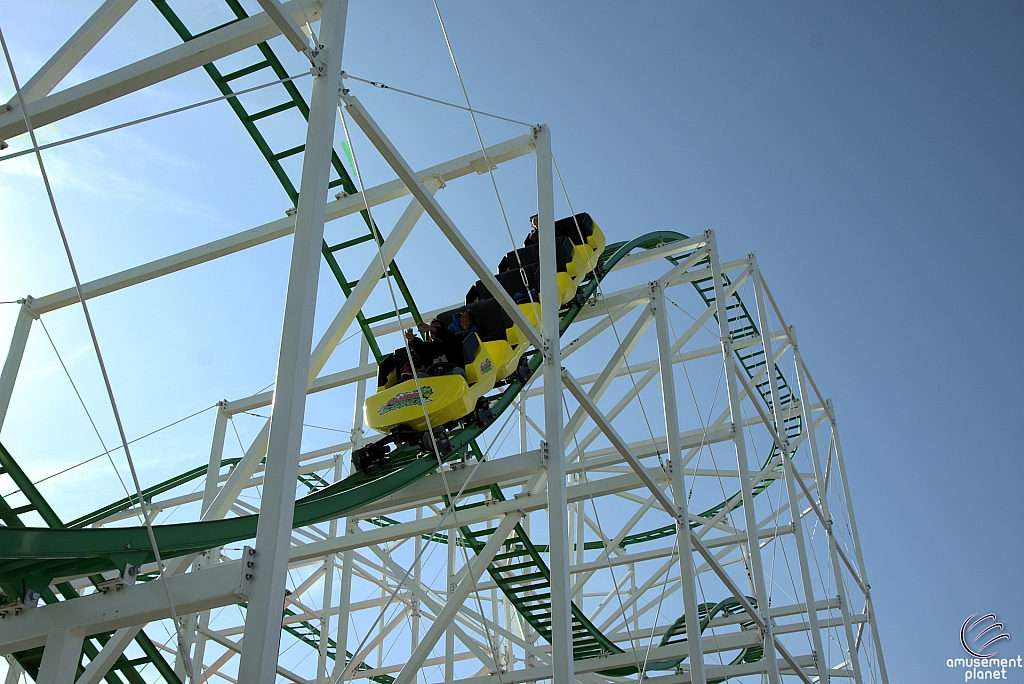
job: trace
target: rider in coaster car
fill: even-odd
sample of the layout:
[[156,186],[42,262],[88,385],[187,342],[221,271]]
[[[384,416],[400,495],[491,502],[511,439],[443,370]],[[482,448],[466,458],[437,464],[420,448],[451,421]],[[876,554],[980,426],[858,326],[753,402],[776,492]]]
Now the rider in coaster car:
[[537,214],[530,216],[531,231],[524,240],[524,246],[528,246],[538,243],[538,238],[539,220]]
[[473,321],[470,313],[467,309],[456,313],[453,317],[453,322],[448,326],[448,330],[454,333],[466,332],[465,333],[479,332],[479,328]]
[[417,369],[417,374],[434,376],[450,374],[465,375],[465,370],[459,365],[448,360],[459,359],[461,351],[461,342],[452,331],[444,327],[442,321],[435,319],[429,323],[417,323],[417,328],[427,339],[419,339],[410,328],[405,333],[415,357],[428,360],[422,373]]
[[412,379],[415,370],[416,377],[421,377],[431,375],[427,371],[427,366],[422,360],[420,353],[420,345],[425,344],[413,334],[411,329],[406,331],[406,336],[409,343],[409,349],[411,353],[412,361],[410,362],[403,348],[396,352],[396,357],[401,357],[399,361],[398,376],[398,381],[403,382]]

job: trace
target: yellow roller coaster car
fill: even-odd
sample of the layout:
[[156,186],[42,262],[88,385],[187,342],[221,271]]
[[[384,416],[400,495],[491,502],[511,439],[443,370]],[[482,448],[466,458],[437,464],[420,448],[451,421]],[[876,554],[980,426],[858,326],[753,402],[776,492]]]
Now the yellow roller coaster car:
[[[436,449],[444,456],[451,449],[445,428],[466,417],[485,426],[493,420],[485,395],[497,384],[516,374],[526,380],[529,370],[522,362],[530,343],[480,280],[468,292],[465,306],[437,315],[432,341],[414,339],[410,344],[414,359],[408,360],[405,347],[384,358],[379,367],[377,392],[364,403],[365,425],[386,434],[384,438],[353,452],[354,467],[369,472],[387,461],[388,442],[420,442],[426,452]],[[604,234],[586,213],[556,221],[556,278],[559,306],[575,303],[582,306],[580,284],[593,272],[600,272],[599,258],[605,246]],[[539,249],[531,234],[524,247],[507,254],[502,260],[495,279],[517,303],[526,319],[537,329],[541,321]],[[469,330],[460,329],[459,318],[466,312],[470,318]]]

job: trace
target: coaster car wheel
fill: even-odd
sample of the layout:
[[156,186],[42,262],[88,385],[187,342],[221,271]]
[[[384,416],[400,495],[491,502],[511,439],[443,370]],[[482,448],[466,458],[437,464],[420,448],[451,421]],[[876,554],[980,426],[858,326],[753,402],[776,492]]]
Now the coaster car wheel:
[[475,420],[482,428],[486,428],[494,422],[494,416],[487,399],[482,396],[478,401],[474,412],[472,415]]
[[443,427],[435,427],[433,430],[433,439],[431,436],[431,431],[423,431],[421,443],[424,451],[428,454],[433,454],[435,445],[439,456],[443,458],[449,455],[453,449],[448,434],[447,429]]
[[571,303],[581,310],[586,303],[587,299],[584,294],[582,288],[578,287],[576,294]]
[[516,373],[517,378],[520,382],[525,384],[533,374],[533,370],[530,368],[528,359],[525,357],[521,357],[519,363]]
[[386,443],[378,442],[363,447],[352,452],[352,463],[353,469],[363,472],[366,474],[371,474],[379,469],[390,461],[389,455],[390,449]]

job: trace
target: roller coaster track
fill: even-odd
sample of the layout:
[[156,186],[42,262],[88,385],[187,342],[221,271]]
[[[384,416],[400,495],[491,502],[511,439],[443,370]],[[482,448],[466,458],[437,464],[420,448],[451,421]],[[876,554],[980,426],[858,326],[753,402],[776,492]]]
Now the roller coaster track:
[[[0,530],[0,585],[11,596],[23,585],[44,593],[54,577],[95,573],[119,568],[126,562],[137,566],[155,560],[144,527],[80,528],[134,505],[136,497],[129,497],[74,521],[69,527],[58,523],[48,528],[30,528],[8,524]],[[436,470],[437,460],[422,453],[419,447],[404,444],[391,453],[389,463],[371,475],[358,472],[334,484],[316,489],[295,503],[294,527],[302,527],[338,517],[394,493]],[[532,544],[520,525],[487,570],[522,616],[545,638],[550,634],[550,596],[542,593],[550,573],[540,554],[547,549]],[[153,530],[164,558],[186,555],[254,537],[259,515],[252,515],[213,521],[153,526]],[[591,624],[575,604],[573,608],[574,657],[585,658],[622,651]],[[606,270],[611,272],[622,257],[637,249],[649,249],[687,238],[679,233],[657,232],[609,248],[601,258]],[[474,440],[485,430],[475,422],[464,422],[450,431],[453,449],[448,460],[470,453],[479,454]],[[491,409],[497,418],[510,406],[526,384],[517,379],[494,398]],[[144,497],[148,498],[206,474],[203,466],[145,490]],[[625,546],[675,534],[674,525],[628,536],[622,542]],[[465,527],[461,531],[471,549],[480,550],[494,529],[475,530]],[[750,377],[755,378],[765,362],[755,352],[741,358]],[[298,638],[315,647],[319,635],[309,625],[289,630]],[[575,304],[561,315],[560,332],[565,332],[582,309]],[[737,295],[737,303],[729,307],[730,322],[750,320]],[[738,494],[699,515],[710,520],[725,506],[738,505]],[[599,281],[593,277],[583,289],[587,300],[595,295]],[[3,503],[0,515],[6,522],[16,510]],[[539,369],[541,357],[534,353],[528,361],[532,371]],[[24,476],[17,481],[23,492],[35,490]],[[493,498],[504,498],[499,486],[489,488]],[[36,510],[49,508],[35,492]],[[448,541],[444,535],[432,535],[430,541]],[[309,480],[306,487],[315,488],[323,481]],[[762,491],[772,480],[762,482],[754,493]],[[379,526],[390,523],[385,519],[373,519]],[[799,435],[800,424],[794,421],[792,430]],[[699,290],[707,285],[699,280],[694,286]],[[745,650],[739,657],[752,657]],[[5,450],[3,455],[16,467]]]
[[[82,529],[139,503],[132,495],[64,525],[4,448],[0,444],[0,474],[8,472],[29,504],[13,507],[0,496],[0,587],[12,598],[31,588],[48,604],[58,600],[49,586],[56,576],[90,575],[94,582],[103,581],[100,572],[153,561],[150,543],[144,527]],[[392,451],[389,464],[371,475],[356,473],[330,486],[316,475],[299,476],[311,493],[295,502],[295,528],[335,518],[396,492],[436,470],[437,463],[414,447],[405,446]],[[546,593],[550,572],[541,555],[548,548],[533,544],[519,524],[487,571],[525,620],[544,638],[550,637],[550,595]],[[293,82],[280,83],[282,103],[252,113],[235,97],[227,100],[277,177],[294,206],[299,194],[282,162],[303,152],[303,145],[275,151],[260,128],[295,110],[308,119],[309,107]],[[191,554],[256,536],[257,515],[212,521],[154,526],[157,543],[165,559]],[[145,681],[139,673],[142,667],[151,663],[166,683],[180,684],[180,680],[142,630],[135,639],[146,657],[131,660],[121,655],[104,680],[112,683]],[[261,58],[225,74],[213,63],[203,67],[223,95],[233,95],[232,82],[264,71],[281,80],[289,75],[267,42],[256,45]],[[377,362],[383,357],[370,326],[407,313],[418,323],[421,317],[396,263],[390,263],[386,275],[393,277],[405,306],[377,314],[358,313],[357,321]],[[366,211],[360,212],[367,230],[331,246],[325,239],[321,252],[346,298],[357,283],[346,278],[339,257],[348,249],[375,239],[379,245],[384,239]],[[574,659],[623,652],[594,626],[579,607],[572,605]],[[633,249],[650,249],[685,238],[682,234],[664,231],[608,246],[600,259],[608,272]],[[184,42],[247,17],[238,0],[225,0],[234,20],[193,34],[165,0],[151,0]],[[730,331],[735,340],[758,336],[758,329],[737,292],[725,307]],[[452,459],[479,452],[475,440],[484,429],[467,421],[451,431]],[[734,352],[748,377],[754,380],[764,375],[765,352],[756,346]],[[208,474],[204,465],[142,491],[146,500]],[[330,186],[352,195],[357,190],[338,153],[333,151]],[[701,633],[715,616],[735,614],[740,604],[733,598],[714,604],[700,604]],[[620,546],[644,543],[676,534],[675,524],[624,536]],[[288,624],[282,629],[317,649],[320,630],[305,620]],[[517,380],[492,399],[494,417],[501,416],[525,385]],[[461,541],[479,553],[494,530],[463,528]],[[33,678],[38,669],[42,648],[17,654],[20,663]],[[707,306],[714,304],[714,279],[708,278],[692,283]],[[725,508],[742,506],[738,493],[697,516],[709,521]],[[773,364],[783,408],[793,402],[792,392],[780,369]],[[87,640],[82,653],[92,658],[111,636],[103,633]],[[803,429],[799,412],[784,421],[787,435],[791,442]],[[763,402],[771,409],[770,379],[766,377],[754,385]],[[27,528],[20,517],[33,511],[41,516],[48,528]],[[733,663],[760,660],[761,648],[743,648]],[[681,617],[662,639],[663,646],[687,631]],[[574,305],[561,316],[560,331],[564,333],[581,309]],[[69,582],[56,584],[63,601],[79,596]],[[596,294],[599,280],[593,277],[583,288],[587,300]],[[636,667],[602,672],[610,677],[636,674]],[[650,664],[649,669],[673,669],[680,661]],[[766,477],[752,491],[756,496],[775,480]],[[529,358],[530,368],[536,372],[542,358],[536,353]],[[584,549],[604,549],[604,541],[585,542]],[[488,487],[491,498],[504,499],[499,486]],[[386,517],[369,519],[376,526],[395,523]],[[385,675],[371,678],[378,684],[390,684],[394,679]],[[427,541],[447,543],[450,537],[437,533]],[[690,255],[682,253],[668,258],[675,265]],[[328,656],[336,659],[336,644],[329,640]],[[774,445],[762,468],[778,456]],[[227,459],[220,466],[234,466],[239,459]]]

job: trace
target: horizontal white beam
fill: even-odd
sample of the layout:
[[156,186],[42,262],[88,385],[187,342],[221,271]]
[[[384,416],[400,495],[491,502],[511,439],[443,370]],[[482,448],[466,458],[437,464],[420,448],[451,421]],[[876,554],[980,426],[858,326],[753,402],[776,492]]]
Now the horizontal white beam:
[[[91,16],[37,72],[21,87],[21,94],[27,103],[49,94],[80,61],[106,34],[134,4],[137,0],[106,0]],[[20,108],[19,98],[16,94],[7,103],[7,107]]]
[[105,594],[99,592],[76,599],[26,610],[17,615],[8,614],[0,624],[0,655],[45,645],[47,634],[64,629],[82,629],[86,636],[171,617],[167,596],[161,583],[166,582],[178,614],[184,615],[247,601],[251,576],[254,571],[239,561],[215,566],[196,573],[190,573],[124,587],[118,591],[111,589]]
[[[316,379],[308,388],[307,395],[335,388],[370,378],[376,377],[378,369],[377,364],[367,364],[359,367],[330,374]],[[226,403],[224,410],[230,415],[253,410],[270,405],[273,399],[273,391],[268,391]]]
[[[39,128],[158,83],[273,38],[281,31],[265,13],[260,13],[216,30],[179,45],[79,84],[27,103],[27,108],[34,129]],[[0,140],[8,140],[27,131],[21,108],[0,114]],[[301,19],[304,13],[312,19],[320,19],[320,2],[307,3],[300,0],[293,0],[284,6],[285,11]]]
[[[83,284],[82,289],[87,299],[116,291],[284,237],[294,233],[294,217],[286,217],[184,251]],[[357,193],[328,203],[325,220],[329,221],[360,212],[367,202],[371,207],[408,195],[410,190],[398,179],[365,190],[366,194]],[[474,164],[484,156],[478,151],[416,172],[423,181],[435,176],[446,182],[476,172]],[[531,135],[525,135],[486,148],[488,157],[497,164],[534,152],[535,148]],[[33,300],[31,307],[33,313],[39,315],[79,302],[74,287]]]
[[[406,160],[356,97],[343,91],[341,98],[346,112],[350,115],[373,145],[418,201],[424,210],[477,276],[487,287],[501,307],[535,348],[542,349],[545,344],[538,333],[509,294],[498,282],[488,266],[457,227]],[[545,315],[557,315],[556,311]]]

